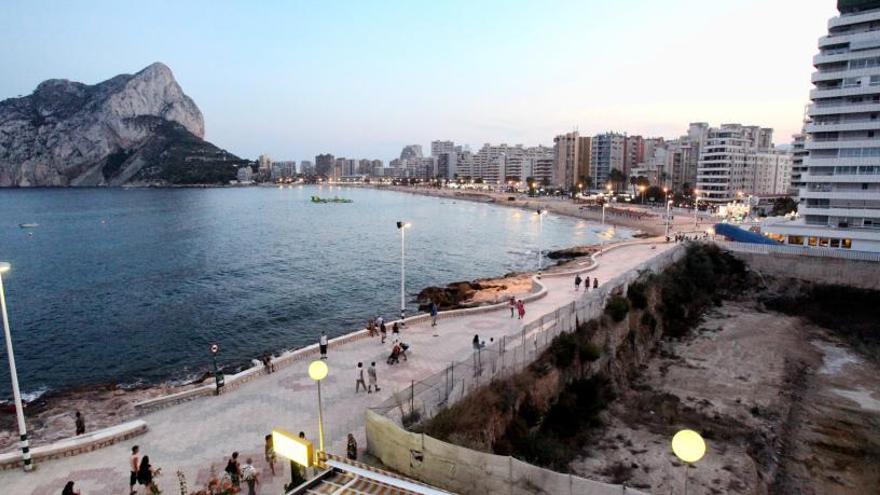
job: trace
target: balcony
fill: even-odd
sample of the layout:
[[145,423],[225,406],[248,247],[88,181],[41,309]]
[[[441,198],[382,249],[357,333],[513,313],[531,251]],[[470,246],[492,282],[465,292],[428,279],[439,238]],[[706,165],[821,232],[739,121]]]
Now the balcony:
[[838,27],[880,20],[880,11],[874,11],[849,15],[839,16],[831,18],[828,22],[828,26],[829,30]]
[[805,148],[807,150],[854,148],[880,147],[880,137],[877,138],[845,139],[822,140],[816,139],[807,143]]
[[812,118],[817,116],[826,115],[862,113],[880,112],[880,102],[876,103],[871,102],[851,103],[841,102],[841,104],[818,106],[814,103],[808,107],[808,115]]
[[876,31],[869,31],[850,34],[843,34],[827,35],[819,38],[818,45],[820,49],[836,45],[849,44],[852,50],[855,44],[864,48],[869,48],[872,42],[876,42],[880,45],[880,34]]
[[812,101],[820,98],[830,98],[856,96],[862,96],[867,95],[880,94],[880,85],[863,84],[863,85],[848,87],[823,89],[821,88],[816,88],[810,91],[809,97]]
[[841,132],[852,131],[875,130],[880,130],[880,119],[876,120],[870,120],[856,121],[841,123],[822,123],[814,122],[805,126],[805,131],[808,133],[827,132]]

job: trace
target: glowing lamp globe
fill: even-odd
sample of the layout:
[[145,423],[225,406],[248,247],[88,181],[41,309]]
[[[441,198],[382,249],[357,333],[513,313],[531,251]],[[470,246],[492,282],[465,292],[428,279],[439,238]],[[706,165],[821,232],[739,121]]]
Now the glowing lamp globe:
[[329,370],[327,365],[325,362],[318,360],[311,362],[308,368],[308,373],[310,378],[316,381],[319,381],[323,379],[327,376]]
[[3,273],[8,271],[11,269],[11,265],[7,262],[0,262],[0,273]]
[[672,440],[672,449],[676,456],[681,460],[687,463],[694,463],[700,460],[704,455],[706,450],[706,446],[704,441],[700,434],[692,430],[686,429],[680,431],[675,434]]

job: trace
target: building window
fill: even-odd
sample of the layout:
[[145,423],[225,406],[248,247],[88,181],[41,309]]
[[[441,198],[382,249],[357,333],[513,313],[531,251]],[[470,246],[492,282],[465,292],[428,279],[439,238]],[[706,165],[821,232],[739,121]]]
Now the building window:
[[803,245],[803,237],[801,236],[789,235],[788,238],[788,244],[793,245]]
[[813,236],[812,236],[808,238],[808,245],[811,246],[816,246],[817,244],[817,237]]
[[819,246],[822,247],[828,247],[829,245],[829,238],[826,238],[822,237],[824,238],[819,238]]
[[846,238],[841,240],[841,248],[847,249],[851,249],[851,239]]
[[830,241],[830,247],[835,248],[839,248],[840,246],[840,239],[834,238],[833,237]]

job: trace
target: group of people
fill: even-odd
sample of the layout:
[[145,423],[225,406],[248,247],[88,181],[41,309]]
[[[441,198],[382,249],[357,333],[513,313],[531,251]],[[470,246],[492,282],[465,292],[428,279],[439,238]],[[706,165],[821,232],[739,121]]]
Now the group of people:
[[[154,478],[160,474],[162,468],[156,468],[151,465],[149,456],[145,455],[141,458],[138,445],[134,445],[131,450],[131,454],[129,459],[130,473],[129,485],[131,495],[137,495],[137,485],[141,485],[144,489],[144,493],[149,494],[157,492],[158,488],[156,487]],[[72,482],[69,484],[72,490]]]
[[377,392],[381,390],[378,386],[376,364],[375,362],[371,362],[370,366],[366,370],[366,375],[368,382],[365,379],[363,364],[362,362],[358,362],[356,372],[356,392],[357,394],[362,386],[368,394],[374,390]]
[[508,305],[510,310],[510,317],[518,316],[518,319],[523,319],[525,315],[525,308],[524,303],[521,299],[517,300],[515,297],[511,296],[508,301]]
[[[371,338],[377,336],[377,335],[381,337],[380,343],[385,344],[387,337],[387,328],[384,319],[381,315],[369,320],[367,324],[367,328],[368,334]],[[395,321],[392,326],[391,332],[393,340],[399,338],[400,328],[399,322]]]
[[[243,480],[248,489],[248,495],[256,495],[256,486],[259,482],[257,469],[253,466],[253,462],[252,458],[247,458],[244,465],[239,464],[239,452],[233,452],[224,470],[234,488],[240,489]],[[274,475],[274,462],[275,456],[273,447],[271,454],[271,459],[267,448],[267,460]],[[271,435],[267,435],[268,441],[271,442]]]
[[[590,277],[588,276],[584,279],[581,278],[580,274],[576,274],[574,281],[575,291],[579,291],[581,283],[584,283],[584,292],[588,291],[590,287]],[[594,277],[592,281],[593,289],[597,289],[599,285],[598,282],[598,278]]]

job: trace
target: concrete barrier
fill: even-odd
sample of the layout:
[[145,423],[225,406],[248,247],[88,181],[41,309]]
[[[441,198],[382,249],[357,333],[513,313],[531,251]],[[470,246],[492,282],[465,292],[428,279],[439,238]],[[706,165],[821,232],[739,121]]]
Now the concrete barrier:
[[[47,460],[76,455],[82,453],[88,452],[120,442],[142,434],[147,431],[147,424],[141,420],[132,421],[58,441],[51,444],[32,447],[30,451],[35,464]],[[0,454],[0,470],[19,468],[22,464],[20,451]]]

